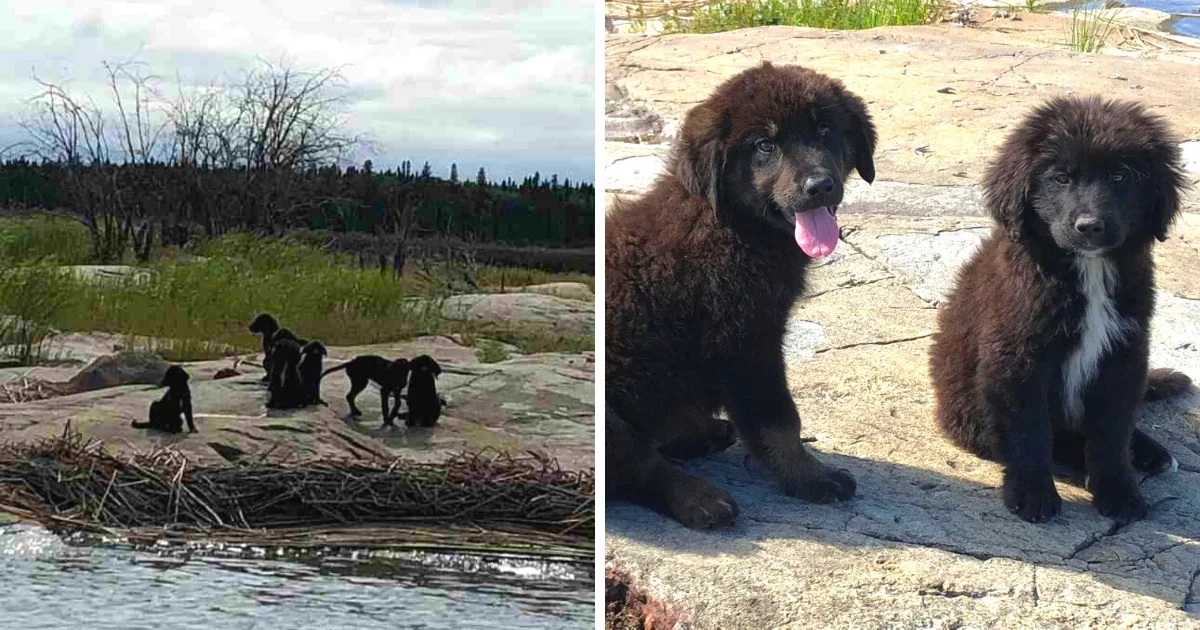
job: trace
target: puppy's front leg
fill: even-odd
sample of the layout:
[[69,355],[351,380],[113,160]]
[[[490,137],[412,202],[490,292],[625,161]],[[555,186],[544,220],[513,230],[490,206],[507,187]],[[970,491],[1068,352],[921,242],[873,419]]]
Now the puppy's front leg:
[[610,407],[606,406],[605,418],[606,460],[606,497],[611,500],[627,500],[649,508],[673,518],[689,528],[706,529],[726,526],[732,523],[738,513],[737,504],[728,492],[702,478],[690,474],[665,459],[644,436],[638,433]]
[[985,399],[992,422],[997,424],[1001,437],[1000,454],[1005,465],[1002,495],[1006,507],[1028,522],[1046,522],[1060,513],[1062,502],[1053,481],[1053,427],[1050,420],[1048,388],[1049,372],[1047,367],[1039,366],[1027,371],[1012,372],[1006,377],[1001,375],[985,376],[981,379],[987,389]]
[[1093,503],[1101,514],[1111,518],[1120,526],[1146,517],[1148,507],[1140,492],[1131,461],[1131,447],[1138,405],[1142,396],[1141,388],[1129,387],[1129,383],[1142,383],[1145,379],[1147,364],[1144,356],[1129,356],[1136,353],[1116,353],[1102,364],[1098,377],[1086,396],[1082,429],[1085,437],[1085,468],[1087,472],[1087,486],[1093,495]]
[[801,422],[788,389],[782,353],[765,360],[731,361],[732,369],[726,368],[721,387],[722,398],[732,420],[750,451],[776,473],[788,494],[816,503],[826,503],[853,498],[857,484],[847,471],[822,464],[804,447],[800,439]]

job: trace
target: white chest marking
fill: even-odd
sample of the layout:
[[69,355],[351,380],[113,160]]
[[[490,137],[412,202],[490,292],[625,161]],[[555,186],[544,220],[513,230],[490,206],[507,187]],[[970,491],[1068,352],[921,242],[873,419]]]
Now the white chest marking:
[[1078,424],[1084,413],[1083,396],[1087,388],[1096,377],[1100,361],[1110,352],[1114,345],[1122,341],[1136,328],[1135,324],[1119,314],[1111,294],[1116,284],[1116,270],[1111,262],[1101,257],[1078,257],[1074,263],[1079,275],[1079,288],[1086,300],[1086,307],[1079,328],[1079,344],[1068,356],[1063,365],[1062,400],[1068,420]]

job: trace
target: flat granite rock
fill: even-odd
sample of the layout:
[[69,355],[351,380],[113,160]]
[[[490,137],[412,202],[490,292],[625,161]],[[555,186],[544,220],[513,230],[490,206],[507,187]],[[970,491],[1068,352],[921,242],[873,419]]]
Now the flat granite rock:
[[[1147,519],[1118,529],[1098,514],[1076,480],[1059,480],[1064,514],[1046,524],[1030,525],[1009,514],[999,499],[1000,467],[960,451],[941,437],[935,425],[927,357],[938,305],[953,287],[954,274],[992,229],[977,185],[988,157],[1020,113],[1047,95],[1093,91],[1143,100],[1169,119],[1185,141],[1200,140],[1200,104],[1177,77],[1195,74],[1196,56],[1079,55],[1038,45],[1028,33],[1011,36],[994,30],[932,26],[847,32],[772,27],[701,36],[608,37],[606,76],[624,101],[660,117],[668,128],[720,81],[763,60],[804,64],[839,77],[867,99],[881,134],[874,185],[852,178],[838,216],[842,237],[834,254],[812,266],[807,298],[796,304],[785,339],[790,387],[813,448],[824,461],[849,469],[858,481],[858,497],[839,505],[815,505],[787,497],[740,446],[687,465],[732,492],[742,511],[733,528],[710,532],[691,531],[646,509],[610,502],[606,514],[606,562],[694,628],[1200,628],[1200,394],[1146,405],[1140,423],[1176,455],[1180,470],[1141,482],[1152,511]],[[1200,381],[1200,199],[1193,191],[1167,242],[1156,246],[1159,296],[1152,332],[1152,365],[1179,369]],[[606,143],[606,208],[643,192],[661,172],[669,134],[662,144]],[[1022,14],[1025,28],[1055,29],[1062,24],[1048,17]],[[1194,178],[1200,145],[1188,141],[1183,148]]]
[[[183,363],[190,374],[197,434],[169,435],[130,427],[130,421],[145,419],[150,402],[162,396],[164,389],[152,384],[123,385],[41,400],[0,405],[0,432],[6,440],[24,441],[61,434],[69,421],[71,428],[119,453],[171,444],[199,462],[213,464],[264,454],[268,460],[313,456],[361,458],[403,456],[423,461],[437,461],[459,451],[492,448],[520,453],[530,449],[547,453],[567,468],[588,468],[594,466],[594,355],[554,353],[520,356],[496,363],[479,364],[473,348],[465,348],[444,337],[428,337],[400,343],[330,348],[326,369],[363,353],[405,358],[429,353],[444,367],[437,386],[449,403],[435,429],[382,428],[379,391],[373,383],[355,400],[364,416],[351,418],[345,398],[350,386],[343,372],[335,372],[322,379],[321,392],[329,407],[315,406],[297,410],[266,410],[266,387],[259,382],[263,370],[243,364],[237,376],[213,380],[216,373],[231,368],[232,360]],[[0,370],[0,383],[15,383],[34,374],[39,379],[66,379],[80,368],[12,368]],[[107,363],[104,355],[95,362]]]

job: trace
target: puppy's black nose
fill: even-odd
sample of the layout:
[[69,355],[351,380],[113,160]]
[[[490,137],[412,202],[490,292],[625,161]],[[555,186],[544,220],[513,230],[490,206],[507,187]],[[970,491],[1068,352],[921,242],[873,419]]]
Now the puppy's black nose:
[[1075,223],[1075,229],[1083,236],[1089,238],[1095,238],[1100,236],[1104,233],[1105,227],[1104,221],[1097,217],[1084,216],[1077,219]]
[[836,184],[833,178],[828,175],[818,175],[807,178],[804,183],[804,188],[806,193],[811,196],[815,196],[829,194],[834,192]]

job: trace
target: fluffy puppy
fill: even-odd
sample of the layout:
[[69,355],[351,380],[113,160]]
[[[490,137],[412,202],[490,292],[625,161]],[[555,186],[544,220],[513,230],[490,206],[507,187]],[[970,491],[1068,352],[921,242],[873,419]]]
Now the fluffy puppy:
[[1056,98],[1034,109],[1012,131],[989,168],[984,181],[985,204],[998,225],[958,275],[956,288],[940,311],[930,360],[940,425],[952,441],[973,454],[1005,464],[1002,495],[1005,506],[1027,522],[1043,522],[1060,513],[1061,503],[1051,472],[1055,461],[1082,469],[1098,512],[1122,524],[1144,517],[1148,511],[1133,471],[1156,473],[1177,466],[1168,451],[1135,426],[1139,405],[1146,394],[1160,399],[1183,391],[1191,383],[1185,375],[1161,369],[1148,376],[1149,331],[1154,305],[1154,267],[1151,251],[1154,240],[1163,240],[1179,209],[1184,180],[1178,143],[1165,121],[1136,103],[1089,98]]
[[[728,525],[739,511],[728,492],[681,469],[663,455],[698,456],[728,447],[739,435],[750,451],[773,471],[787,494],[818,503],[849,499],[857,488],[849,472],[822,464],[801,442],[799,417],[786,380],[782,340],[793,303],[803,294],[809,261],[831,254],[839,239],[836,217],[846,180],[854,170],[867,182],[873,181],[876,133],[863,101],[837,80],[803,67],[764,64],[733,76],[687,115],[665,174],[638,201],[614,209],[606,220],[606,463],[607,497],[639,503],[697,529]],[[724,408],[733,425],[714,416]]]

